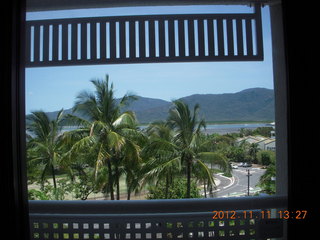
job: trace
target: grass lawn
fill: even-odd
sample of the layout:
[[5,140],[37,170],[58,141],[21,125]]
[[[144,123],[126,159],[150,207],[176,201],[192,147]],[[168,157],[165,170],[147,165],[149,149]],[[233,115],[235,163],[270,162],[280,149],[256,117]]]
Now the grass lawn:
[[[125,176],[121,176],[120,181],[120,200],[127,200],[127,188],[125,180]],[[131,194],[131,200],[145,200],[147,196],[148,192],[147,187],[148,189],[148,185],[144,186],[140,193],[139,192],[136,196],[133,191]],[[110,197],[106,197],[103,193],[99,192],[100,193],[92,193],[89,195],[87,200],[99,200],[110,199]],[[31,189],[40,190],[40,184],[29,184],[28,187],[29,191]],[[70,193],[65,195],[65,200],[77,200],[79,199],[75,199],[74,194]],[[56,175],[56,180],[57,182],[62,179],[68,179],[66,174]],[[46,180],[52,185],[53,185],[53,181],[51,177]],[[203,183],[199,183],[198,186],[201,189],[203,189],[203,185],[200,185]],[[116,198],[116,187],[114,187],[115,196]],[[221,172],[220,170],[216,170],[215,173]],[[69,180],[68,183],[72,183]]]
[[[125,176],[120,177],[120,199],[123,200],[127,200],[127,188],[125,180]],[[138,193],[135,197],[135,193],[131,193],[131,199],[134,200],[142,200],[146,199],[147,193],[147,186],[145,186],[140,193]],[[103,193],[99,192],[100,193],[91,193],[88,198],[88,200],[98,200],[109,199],[108,197],[106,198]],[[40,184],[34,183],[28,185],[28,190],[34,189],[39,191],[41,187]],[[62,179],[65,178],[65,180],[67,176],[66,174],[56,175],[56,180],[57,182]],[[66,194],[65,196],[65,200],[78,200],[74,198],[73,194]],[[45,179],[53,186],[53,180],[54,179],[50,178]],[[116,188],[114,188],[115,196],[116,194]]]

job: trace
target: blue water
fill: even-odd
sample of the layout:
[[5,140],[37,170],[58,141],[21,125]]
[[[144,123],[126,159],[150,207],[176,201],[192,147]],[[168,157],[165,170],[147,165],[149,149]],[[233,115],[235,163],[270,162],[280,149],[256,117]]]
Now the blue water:
[[213,124],[207,125],[206,129],[227,129],[225,128],[232,129],[250,128],[265,127],[270,126],[269,124],[265,123],[250,123],[246,124],[245,123],[241,124]]
[[[250,129],[254,129],[260,127],[270,127],[271,125],[267,123],[250,123],[246,124],[245,123],[241,124],[208,124],[203,132],[207,133],[208,134],[216,133],[220,134],[235,133],[239,132],[241,128]],[[78,128],[75,126],[67,126],[69,127],[64,127],[62,128],[62,132],[73,130]],[[139,127],[141,128],[139,129],[144,129],[148,126],[144,125]],[[27,131],[28,134],[32,135],[31,133]]]
[[[230,133],[235,133],[239,132],[241,128],[250,129],[254,129],[260,127],[270,127],[271,125],[267,123],[240,123],[236,124],[208,124],[203,132],[210,134],[215,133],[223,134]],[[144,129],[148,126],[140,126],[141,129]]]
[[213,124],[207,125],[206,130],[204,130],[204,132],[209,133],[218,133],[223,134],[230,133],[239,132],[241,128],[250,129],[254,129],[260,127],[270,127],[271,125],[267,123],[241,123],[237,124]]

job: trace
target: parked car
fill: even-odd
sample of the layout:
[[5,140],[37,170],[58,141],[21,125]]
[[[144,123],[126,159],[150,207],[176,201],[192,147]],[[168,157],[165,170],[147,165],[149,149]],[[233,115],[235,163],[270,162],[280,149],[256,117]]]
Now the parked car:
[[238,169],[238,166],[235,164],[233,164],[231,165],[232,169]]
[[253,165],[250,163],[245,163],[244,162],[243,167],[251,167]]
[[238,167],[243,167],[244,163],[242,162],[241,161],[238,165]]

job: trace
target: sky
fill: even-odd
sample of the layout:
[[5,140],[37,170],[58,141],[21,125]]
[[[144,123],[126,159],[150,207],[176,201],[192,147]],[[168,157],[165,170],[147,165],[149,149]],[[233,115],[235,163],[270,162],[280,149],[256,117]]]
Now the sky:
[[[263,33],[264,41],[264,60],[256,62],[211,62],[177,63],[162,63],[107,65],[98,65],[55,67],[26,68],[26,113],[39,110],[43,110],[48,112],[71,108],[77,95],[83,90],[94,90],[91,79],[104,79],[107,73],[114,86],[116,97],[120,97],[129,92],[140,96],[163,99],[168,101],[195,94],[205,94],[234,93],[249,88],[260,87],[273,89],[272,59],[269,8],[265,6],[262,10]],[[252,8],[241,6],[186,6],[182,7],[144,7],[77,10],[27,13],[27,20],[76,17],[136,15],[137,11],[141,14],[163,14],[198,13],[251,12]]]

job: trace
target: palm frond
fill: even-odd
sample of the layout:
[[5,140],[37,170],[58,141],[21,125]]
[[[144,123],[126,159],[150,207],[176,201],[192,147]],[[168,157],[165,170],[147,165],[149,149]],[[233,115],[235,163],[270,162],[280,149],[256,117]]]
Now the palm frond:
[[133,112],[129,111],[130,112],[125,112],[120,115],[112,124],[113,126],[117,128],[122,127],[134,127],[138,124],[136,124],[136,120],[135,116]]
[[105,150],[105,146],[102,144],[100,144],[99,150],[95,164],[95,179],[97,179],[99,169],[102,167],[105,161],[106,160],[110,158],[110,154]]
[[87,91],[81,91],[76,98],[76,100],[73,109],[74,114],[76,112],[77,112],[87,117],[91,120],[97,120],[101,118],[101,112],[98,107],[95,95],[91,92]]
[[91,122],[85,119],[75,115],[71,114],[65,114],[62,120],[62,124],[66,126],[73,126],[82,127],[86,127],[88,128],[91,124]]
[[26,117],[28,123],[27,126],[27,130],[32,133],[32,135],[36,138],[44,140],[47,138],[51,131],[50,125],[50,121],[46,113],[42,111],[35,111]]
[[177,146],[173,143],[159,138],[154,140],[144,148],[144,153],[148,155],[154,155],[159,153],[160,152],[168,152],[172,153],[177,151]]
[[124,95],[121,99],[119,103],[119,106],[122,110],[122,108],[127,106],[132,102],[136,100],[138,100],[138,96],[135,95],[130,93],[128,93]]
[[213,186],[215,186],[216,185],[214,180],[213,175],[211,171],[204,162],[202,162],[199,158],[196,162],[197,166],[198,164],[206,174],[210,184]]
[[145,173],[141,180],[144,182],[149,181],[152,179],[160,179],[165,176],[165,173],[169,172],[173,173],[176,172],[176,173],[181,171],[181,157],[179,156],[171,159],[161,160],[156,158],[152,158],[144,165]]
[[116,132],[112,131],[109,131],[107,135],[107,142],[109,146],[110,147],[116,150],[116,151],[120,151],[124,144],[125,144],[125,140],[123,136],[122,136]]
[[71,155],[72,154],[86,150],[91,148],[95,145],[97,141],[95,136],[86,136],[75,143],[70,150]]
[[219,153],[213,152],[202,152],[197,155],[198,160],[199,159],[200,159],[205,162],[208,163],[215,165],[217,165],[221,170],[226,171],[230,171],[229,163],[227,158],[223,155]]

